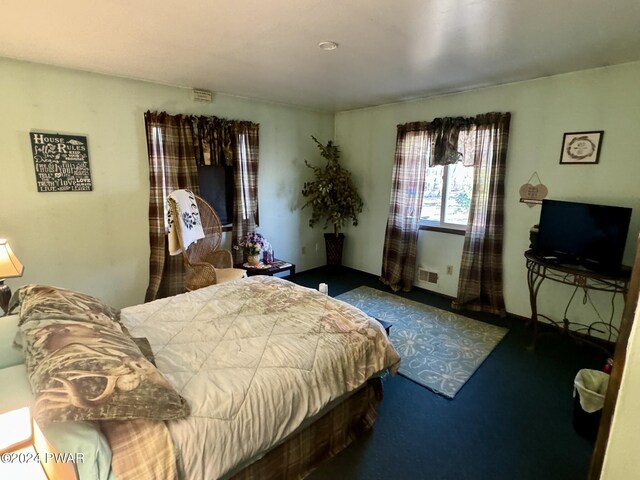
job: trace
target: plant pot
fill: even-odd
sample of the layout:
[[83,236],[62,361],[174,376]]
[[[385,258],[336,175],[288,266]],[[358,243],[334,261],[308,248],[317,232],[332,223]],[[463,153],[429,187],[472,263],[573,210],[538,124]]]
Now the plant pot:
[[344,233],[339,233],[338,235],[331,233],[324,233],[326,251],[327,265],[334,267],[342,265],[342,257],[344,241]]
[[260,258],[259,254],[257,255],[253,255],[247,256],[247,263],[251,266],[258,266],[260,262]]

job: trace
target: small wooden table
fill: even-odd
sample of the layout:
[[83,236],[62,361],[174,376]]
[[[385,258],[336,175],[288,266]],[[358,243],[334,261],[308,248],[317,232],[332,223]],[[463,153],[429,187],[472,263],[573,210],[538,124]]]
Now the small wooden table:
[[290,263],[283,260],[274,259],[269,266],[259,267],[251,267],[246,264],[238,264],[234,267],[247,270],[247,276],[261,275],[265,275],[272,276],[277,273],[289,271],[289,276],[295,275],[295,264]]

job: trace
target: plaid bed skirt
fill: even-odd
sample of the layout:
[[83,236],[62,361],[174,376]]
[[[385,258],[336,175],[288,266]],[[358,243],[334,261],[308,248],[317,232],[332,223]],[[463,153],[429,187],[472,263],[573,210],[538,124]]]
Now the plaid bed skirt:
[[303,479],[322,462],[343,450],[355,440],[371,430],[376,419],[379,404],[382,399],[382,386],[380,378],[373,378],[356,393],[335,407],[311,425],[269,452],[259,460],[248,466],[231,478],[235,480]]

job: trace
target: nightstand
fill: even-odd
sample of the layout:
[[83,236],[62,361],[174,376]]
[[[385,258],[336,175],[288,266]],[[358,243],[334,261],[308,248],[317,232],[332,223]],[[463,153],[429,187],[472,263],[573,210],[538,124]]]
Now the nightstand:
[[247,276],[261,275],[265,275],[272,276],[277,273],[284,272],[288,271],[290,276],[295,275],[295,264],[278,259],[274,259],[270,265],[261,267],[251,267],[246,264],[239,264],[235,265],[235,268],[245,269],[247,272]]

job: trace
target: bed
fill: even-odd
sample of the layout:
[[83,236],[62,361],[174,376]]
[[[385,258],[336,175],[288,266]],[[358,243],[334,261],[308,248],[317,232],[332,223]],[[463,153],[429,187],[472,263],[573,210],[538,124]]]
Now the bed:
[[[36,394],[35,416],[53,445],[60,450],[80,444],[65,432],[69,426],[91,440],[89,465],[78,465],[79,477],[114,479],[157,477],[189,479],[238,478],[294,478],[304,476],[322,460],[338,452],[374,424],[381,395],[380,375],[397,371],[400,360],[380,324],[356,308],[312,290],[275,277],[255,276],[115,311],[97,301],[83,300],[70,316],[59,305],[67,301],[58,289],[34,295],[28,286],[15,293],[12,305],[20,314],[20,331],[31,387]],[[148,450],[168,452],[148,462],[148,451],[131,452],[150,439]],[[59,353],[61,344],[66,355],[46,367],[50,352]],[[29,295],[48,305],[38,311]],[[80,341],[67,339],[81,330]],[[71,396],[76,406],[63,403]],[[126,343],[125,353],[115,345]],[[55,372],[62,364],[66,372]],[[152,470],[166,464],[166,470]],[[98,351],[99,359],[90,356]]]

